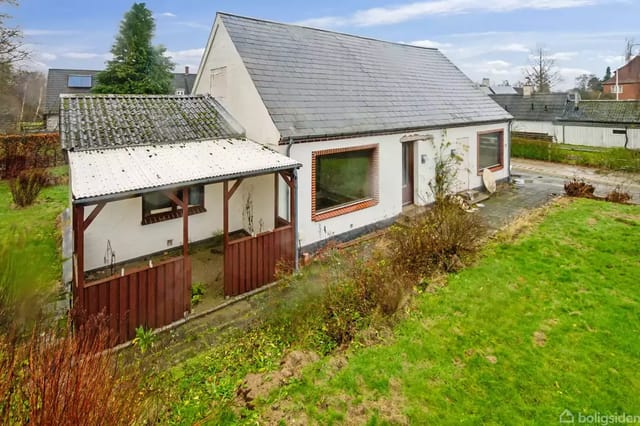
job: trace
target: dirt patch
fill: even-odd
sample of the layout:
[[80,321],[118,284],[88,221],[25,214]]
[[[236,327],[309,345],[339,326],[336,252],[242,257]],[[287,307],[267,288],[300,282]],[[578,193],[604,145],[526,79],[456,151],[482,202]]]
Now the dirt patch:
[[492,364],[496,364],[498,361],[496,356],[492,355],[488,355],[485,357],[488,362]]
[[510,242],[527,233],[543,220],[546,216],[552,205],[564,205],[570,202],[568,198],[557,198],[552,202],[526,212],[510,221],[507,225],[503,227],[495,234],[494,238],[501,242]]
[[402,392],[401,384],[397,379],[393,378],[389,382],[390,393],[388,397],[372,400],[366,400],[359,404],[350,404],[347,412],[345,424],[350,425],[357,425],[366,424],[374,414],[383,423],[402,425],[409,425],[408,417],[402,412],[405,405],[405,399]]
[[533,342],[536,346],[543,347],[545,346],[547,341],[547,337],[545,333],[539,330],[534,332],[533,337]]
[[587,224],[590,226],[595,226],[598,222],[599,221],[595,218],[592,217],[587,220]]
[[236,401],[238,406],[244,406],[250,408],[254,408],[254,400],[266,397],[275,389],[285,384],[292,378],[299,377],[302,369],[306,365],[319,360],[319,356],[315,352],[296,351],[292,351],[283,358],[280,365],[280,370],[268,373],[248,373],[240,387],[238,388]]

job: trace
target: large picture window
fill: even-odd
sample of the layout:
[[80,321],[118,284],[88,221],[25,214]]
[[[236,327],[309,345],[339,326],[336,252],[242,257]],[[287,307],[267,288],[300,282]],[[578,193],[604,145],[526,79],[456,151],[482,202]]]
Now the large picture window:
[[377,144],[364,147],[319,151],[313,153],[312,211],[314,220],[320,220],[371,206],[377,203]]
[[502,168],[503,164],[503,131],[495,131],[491,132],[481,133],[478,136],[478,171],[482,171],[483,169],[488,168],[492,170],[496,170]]
[[[144,194],[142,198],[143,211],[142,224],[149,224],[172,219],[178,218],[182,216],[182,210],[181,205],[177,204],[173,201],[163,192],[155,192]],[[188,188],[189,208],[189,215],[205,212],[204,203],[204,186],[201,185]],[[177,198],[181,199],[182,195],[182,190],[171,191]]]

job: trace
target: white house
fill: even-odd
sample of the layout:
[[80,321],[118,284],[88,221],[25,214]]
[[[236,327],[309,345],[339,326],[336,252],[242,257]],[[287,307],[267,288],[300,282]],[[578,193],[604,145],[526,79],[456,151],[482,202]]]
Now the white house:
[[565,112],[559,117],[554,122],[558,136],[558,140],[564,143],[600,147],[613,147],[633,149],[640,149],[640,101],[634,100],[617,101],[613,100],[584,100],[567,108]]
[[481,172],[486,168],[493,170],[498,181],[509,177],[510,115],[484,93],[438,50],[388,42],[316,29],[218,13],[215,19],[194,86],[194,93],[212,95],[243,125],[248,138],[276,149],[300,163],[298,210],[299,244],[306,250],[312,250],[330,239],[344,240],[393,221],[408,204],[424,205],[433,201],[427,185],[434,176],[434,157],[444,143],[448,154],[452,151],[462,156],[458,190],[482,187]]

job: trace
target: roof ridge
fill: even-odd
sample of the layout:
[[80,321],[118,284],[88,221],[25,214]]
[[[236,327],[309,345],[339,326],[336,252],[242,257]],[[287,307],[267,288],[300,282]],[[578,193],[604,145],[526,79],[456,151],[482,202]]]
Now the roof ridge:
[[351,37],[365,40],[391,44],[394,45],[411,47],[412,48],[428,50],[439,51],[439,49],[432,47],[419,46],[400,42],[396,42],[353,34],[308,26],[291,23],[285,23],[261,18],[249,17],[226,12],[219,12],[216,14],[230,17],[272,24],[287,27],[292,27],[305,29],[315,31],[331,34],[335,34],[343,36]]
[[206,99],[207,98],[214,98],[209,94],[194,94],[186,95],[164,94],[109,94],[87,93],[66,93],[58,95],[62,98],[113,98],[122,97],[135,98],[139,97],[144,98],[158,98],[177,99],[200,98]]

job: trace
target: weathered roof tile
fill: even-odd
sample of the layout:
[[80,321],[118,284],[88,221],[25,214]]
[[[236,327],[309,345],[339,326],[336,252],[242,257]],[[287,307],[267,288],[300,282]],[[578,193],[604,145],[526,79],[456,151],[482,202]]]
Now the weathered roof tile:
[[192,96],[151,95],[61,95],[61,123],[60,128],[62,147],[68,150],[81,150],[171,143],[212,139],[242,137],[244,132],[242,128],[213,97],[201,95]]

